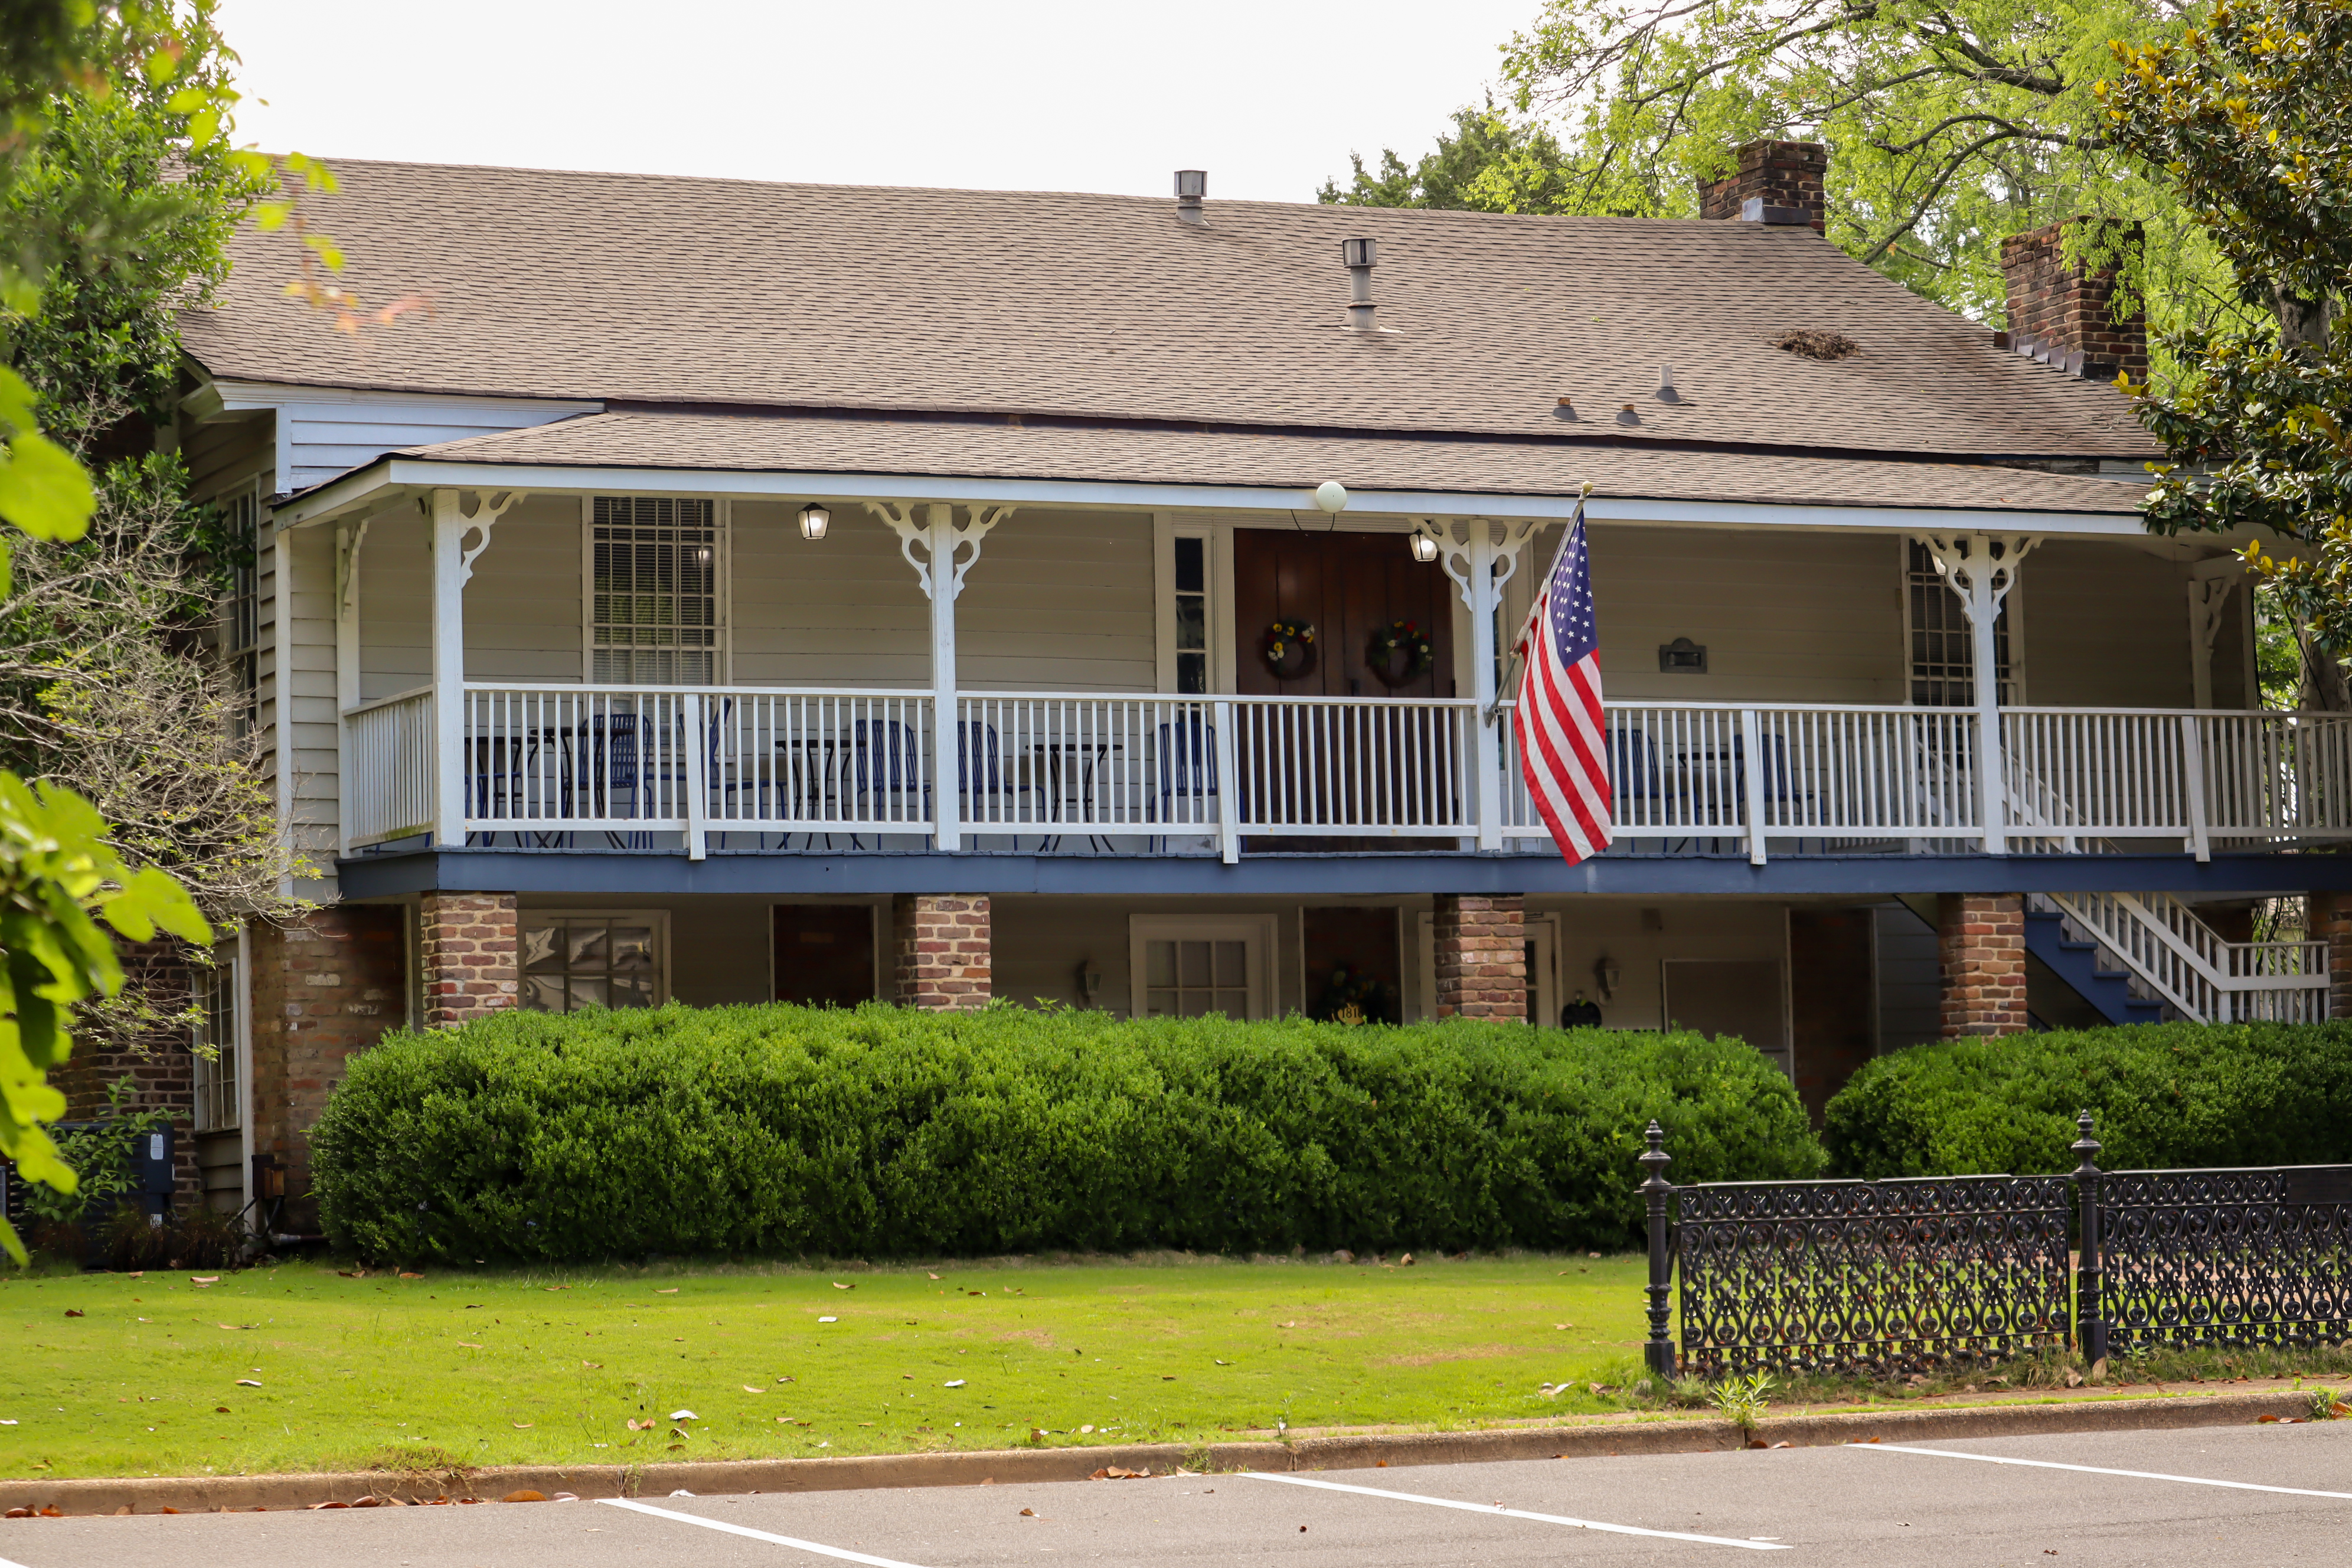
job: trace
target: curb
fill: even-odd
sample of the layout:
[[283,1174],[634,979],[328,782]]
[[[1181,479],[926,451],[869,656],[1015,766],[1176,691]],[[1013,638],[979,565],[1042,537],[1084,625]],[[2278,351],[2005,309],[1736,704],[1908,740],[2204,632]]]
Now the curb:
[[[670,1463],[635,1467],[499,1467],[457,1477],[405,1477],[378,1472],[0,1481],[0,1509],[55,1509],[67,1515],[306,1510],[319,1506],[374,1506],[498,1500],[517,1489],[583,1498],[660,1496],[680,1489],[705,1495],[1079,1481],[1108,1467],[1162,1477],[1205,1453],[1210,1469],[1312,1470],[1720,1451],[1740,1447],[1737,1427],[1722,1420],[1666,1418],[1436,1434],[1371,1434],[1191,1447],[1171,1444],[814,1458]],[[2308,1391],[2263,1390],[2212,1395],[2126,1398],[1963,1408],[1853,1412],[1767,1418],[1759,1436],[1795,1447],[2195,1427],[2301,1418],[2311,1410]]]

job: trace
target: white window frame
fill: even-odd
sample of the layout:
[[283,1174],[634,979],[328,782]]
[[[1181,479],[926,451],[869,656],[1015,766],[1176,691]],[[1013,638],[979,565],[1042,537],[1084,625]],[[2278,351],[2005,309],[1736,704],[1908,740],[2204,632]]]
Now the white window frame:
[[1178,683],[1176,647],[1174,542],[1179,537],[1203,541],[1206,603],[1205,645],[1208,655],[1208,695],[1230,694],[1237,689],[1236,642],[1233,628],[1234,593],[1232,522],[1199,513],[1154,513],[1154,599],[1158,692],[1174,695]]
[[[194,1044],[218,1052],[212,1059],[192,1052],[192,1131],[200,1134],[242,1131],[247,1121],[249,1095],[250,1028],[241,939],[234,935],[218,942],[212,950],[213,968],[190,972],[204,990],[194,999],[198,1016]],[[228,1039],[212,1038],[218,1013],[214,997],[225,993],[228,1009]],[[216,1102],[226,1099],[226,1121],[207,1113],[221,1109]]]
[[1276,955],[1276,915],[1268,913],[1244,915],[1130,915],[1129,923],[1130,1018],[1147,1017],[1146,943],[1151,941],[1240,941],[1245,944],[1245,983],[1249,994],[1249,1019],[1255,1021],[1272,1017],[1272,984]]
[[529,980],[524,968],[523,950],[525,933],[568,921],[596,920],[646,924],[653,929],[656,952],[654,1006],[659,1006],[670,1000],[671,942],[667,910],[587,908],[523,909],[518,912],[517,974],[519,984],[518,1005],[527,1007]]
[[731,505],[728,499],[671,493],[605,491],[581,497],[581,510],[582,679],[584,684],[596,684],[594,667],[596,654],[594,511],[598,499],[705,501],[711,505],[716,537],[713,588],[717,633],[712,689],[732,685],[732,637],[733,625],[731,552],[732,526]]

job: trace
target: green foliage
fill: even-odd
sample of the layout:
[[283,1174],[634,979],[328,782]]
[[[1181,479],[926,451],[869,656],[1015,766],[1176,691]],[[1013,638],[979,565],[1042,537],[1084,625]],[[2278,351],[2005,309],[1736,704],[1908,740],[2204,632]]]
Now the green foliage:
[[2153,1025],[1942,1042],[1899,1051],[1867,1063],[1827,1105],[1823,1141],[1838,1174],[1867,1178],[2002,1173],[2049,1173],[2074,1169],[2075,1113],[2085,1107],[2095,1112],[2103,1169],[2192,1168],[2352,1162],[2352,1022],[2319,1025]]
[[1745,1045],[1692,1036],[1569,1032],[1468,1023],[1395,1027],[1206,1019],[1123,1022],[1099,1014],[996,1007],[976,1014],[671,1006],[648,1012],[508,1013],[450,1033],[395,1036],[355,1059],[312,1133],[313,1169],[324,1226],[339,1244],[377,1257],[573,1260],[675,1254],[981,1255],[1045,1249],[1622,1247],[1636,1237],[1641,1131],[1654,1116],[1666,1127],[1681,1180],[1790,1177],[1815,1173],[1822,1159],[1788,1082]]
[[26,1188],[26,1212],[35,1219],[53,1226],[106,1222],[122,1197],[133,1191],[136,1180],[134,1159],[137,1140],[169,1123],[173,1113],[160,1107],[126,1111],[121,1102],[133,1083],[127,1074],[107,1088],[108,1115],[94,1124],[62,1133],[55,1141],[60,1160],[72,1170],[76,1182],[68,1191],[37,1184]]
[[1774,1380],[1766,1373],[1757,1373],[1745,1377],[1730,1377],[1712,1389],[1711,1401],[1722,1415],[1735,1425],[1745,1437],[1752,1438],[1759,1425],[1769,1410],[1770,1394],[1775,1389]]
[[2095,85],[2110,67],[2112,43],[2176,35],[2180,24],[2157,0],[2072,0],[2053,7],[2001,0],[1886,0],[1864,6],[1843,0],[1548,0],[1534,24],[1504,47],[1507,112],[1466,110],[1417,170],[1388,153],[1376,178],[1361,171],[1348,196],[1328,184],[1323,198],[1516,212],[1694,217],[1698,183],[1729,173],[1735,148],[1755,139],[1815,140],[1829,144],[1829,238],[1927,298],[1986,321],[2005,319],[1999,247],[2003,237],[2074,216],[2119,217],[2146,225],[2145,248],[2128,250],[2117,231],[2085,224],[2068,238],[2088,262],[2122,268],[2124,308],[2142,296],[2158,325],[2206,324],[2238,309],[2218,253],[2167,184],[2112,141]]
[[2174,384],[2139,388],[2138,416],[2171,456],[2145,507],[2153,531],[2265,529],[2305,549],[2246,548],[2245,557],[2317,649],[2336,659],[2352,652],[2352,343],[2341,298],[2352,254],[2352,0],[2226,0],[2176,41],[2114,49],[2121,70],[2101,91],[2114,139],[2162,170],[2228,265],[2236,295],[2254,315],[2235,326],[2183,333],[2171,346],[2187,371]]

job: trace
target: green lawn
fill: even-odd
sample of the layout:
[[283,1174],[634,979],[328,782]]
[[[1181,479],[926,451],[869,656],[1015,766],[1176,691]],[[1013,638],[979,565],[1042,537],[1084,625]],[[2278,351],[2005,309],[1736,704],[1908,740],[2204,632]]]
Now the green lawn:
[[0,1415],[0,1474],[71,1476],[262,1472],[408,1464],[609,1463],[999,1447],[1026,1442],[1208,1441],[1287,1426],[1445,1427],[1621,1407],[1587,1392],[1547,1401],[1538,1385],[1637,1376],[1644,1270],[1640,1258],[1519,1258],[1390,1267],[1234,1261],[954,1264],[823,1272],[782,1267],[339,1275],[332,1266],[292,1263],[231,1274],[201,1288],[186,1273],[0,1278],[0,1318],[16,1350]]

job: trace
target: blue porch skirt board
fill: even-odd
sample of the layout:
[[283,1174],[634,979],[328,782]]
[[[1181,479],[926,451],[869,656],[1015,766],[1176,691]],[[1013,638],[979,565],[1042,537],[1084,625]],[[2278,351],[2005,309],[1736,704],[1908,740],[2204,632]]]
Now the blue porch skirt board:
[[2352,890],[2352,855],[2221,854],[2202,864],[2187,855],[1930,856],[1776,858],[1759,868],[1741,857],[1609,857],[1571,867],[1550,856],[1465,854],[1253,855],[1232,866],[1208,857],[1076,856],[972,853],[760,854],[715,852],[700,862],[665,851],[467,850],[362,855],[339,862],[340,887],[345,899],[376,899],[434,891],[596,894],[848,895],[947,891],[996,895],[1395,896],[1438,893],[1880,898],[1908,894],[2065,891],[2167,891],[2186,897]]

